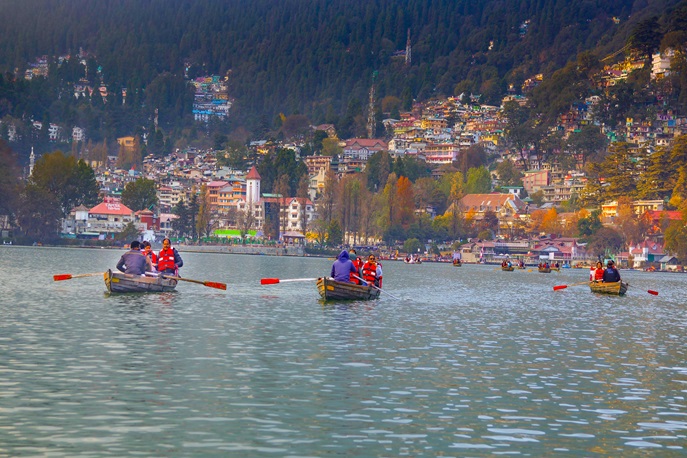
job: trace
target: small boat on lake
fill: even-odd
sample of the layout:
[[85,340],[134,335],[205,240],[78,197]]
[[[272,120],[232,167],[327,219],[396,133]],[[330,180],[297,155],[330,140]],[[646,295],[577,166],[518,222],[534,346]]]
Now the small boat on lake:
[[551,272],[551,268],[547,267],[539,267],[538,270],[541,273],[549,273]]
[[456,267],[460,267],[462,266],[462,262],[459,260],[454,260],[453,262],[453,266]]
[[515,267],[513,266],[502,266],[501,269],[502,271],[506,271],[511,272],[515,270]]
[[629,284],[621,281],[617,282],[606,282],[608,283],[592,281],[589,284],[591,291],[595,293],[607,294],[616,295],[624,295],[626,292]]
[[364,300],[377,299],[380,294],[380,290],[370,286],[358,285],[352,283],[338,282],[330,278],[325,277],[317,279],[317,286],[320,296],[325,300]]
[[127,274],[109,270],[104,273],[104,278],[107,289],[110,293],[152,292],[167,292],[175,290],[177,284],[176,280],[159,276],[146,276]]

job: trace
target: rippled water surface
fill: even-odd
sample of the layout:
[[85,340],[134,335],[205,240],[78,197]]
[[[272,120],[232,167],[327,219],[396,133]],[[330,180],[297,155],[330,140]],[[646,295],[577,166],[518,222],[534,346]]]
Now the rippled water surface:
[[685,290],[687,275],[621,271],[631,286],[625,298],[593,295],[584,284],[553,292],[553,286],[586,280],[586,269],[544,274],[529,270],[502,272],[492,266],[384,263],[384,289],[401,300],[382,294],[378,301],[322,304],[313,283],[286,283],[260,287],[260,277],[317,277],[330,272],[331,259],[183,253],[186,278],[226,282],[230,288],[225,292],[184,281],[174,293],[108,296],[100,276],[53,282],[53,274],[98,272],[114,266],[122,252],[114,250],[0,247],[0,456],[486,456],[504,454],[527,456],[646,456],[685,456],[687,452],[687,366]]

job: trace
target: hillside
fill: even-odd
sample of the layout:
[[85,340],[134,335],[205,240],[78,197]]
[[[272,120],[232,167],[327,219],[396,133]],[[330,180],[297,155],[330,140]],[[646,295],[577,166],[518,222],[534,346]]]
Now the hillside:
[[[9,76],[0,81],[0,117],[83,121],[95,140],[126,134],[149,125],[154,108],[159,108],[161,125],[169,136],[179,136],[190,123],[190,95],[178,86],[182,78],[210,74],[229,75],[230,94],[236,99],[227,129],[243,126],[256,138],[274,127],[277,114],[303,113],[314,123],[334,122],[342,136],[362,134],[360,119],[365,113],[373,72],[377,71],[377,98],[396,96],[407,109],[412,101],[467,93],[482,94],[481,102],[498,104],[509,85],[519,88],[523,80],[539,72],[549,76],[587,49],[600,57],[622,48],[634,25],[654,15],[663,16],[677,1],[638,1],[620,0],[563,2],[551,0],[409,0],[402,2],[387,0],[244,1],[172,0],[97,2],[90,0],[26,0],[0,2],[0,67],[3,72],[21,71],[38,56],[74,54],[82,50],[95,57],[102,72],[85,76],[93,80],[99,77],[108,88],[127,88],[129,95],[126,107],[98,106],[86,108],[62,97],[60,86],[81,75],[65,72],[49,85],[11,83]],[[403,54],[409,31],[412,51],[409,64]]]

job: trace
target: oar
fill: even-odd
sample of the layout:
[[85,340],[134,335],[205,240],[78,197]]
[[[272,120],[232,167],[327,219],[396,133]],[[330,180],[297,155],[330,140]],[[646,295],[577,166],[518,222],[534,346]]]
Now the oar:
[[356,275],[353,275],[353,277],[358,279],[365,283],[366,285],[376,289],[398,300],[402,299],[378,287],[373,284],[367,282],[362,278]]
[[588,280],[583,282],[573,283],[574,284],[566,285],[558,285],[553,287],[553,290],[556,291],[564,289],[569,287],[570,286],[576,286],[584,284],[589,284]]
[[268,278],[262,278],[260,281],[261,285],[265,285],[282,283],[293,282],[306,282],[317,281],[317,278],[298,278],[290,279]]
[[54,275],[53,277],[54,281],[60,281],[78,278],[90,277],[95,276],[102,276],[104,272],[97,272],[97,273],[75,274],[77,275],[71,274],[62,274]]
[[223,290],[227,290],[227,285],[224,283],[208,281],[203,281],[184,278],[176,276],[172,276],[161,274],[161,277],[167,279],[171,279],[179,281],[185,281],[203,285],[209,287]]
[[[659,295],[659,292],[654,290],[648,290],[647,293],[655,296]],[[629,287],[632,286],[628,283],[625,284]]]

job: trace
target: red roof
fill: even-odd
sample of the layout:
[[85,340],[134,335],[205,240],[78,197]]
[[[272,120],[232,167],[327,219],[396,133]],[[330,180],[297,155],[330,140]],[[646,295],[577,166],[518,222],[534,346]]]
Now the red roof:
[[133,211],[120,202],[118,201],[105,201],[90,209],[89,212],[91,214],[114,215],[125,215],[129,216],[133,214]]
[[260,180],[261,178],[255,166],[252,166],[252,167],[249,172],[246,176],[245,179],[247,180],[252,179],[256,180]]

